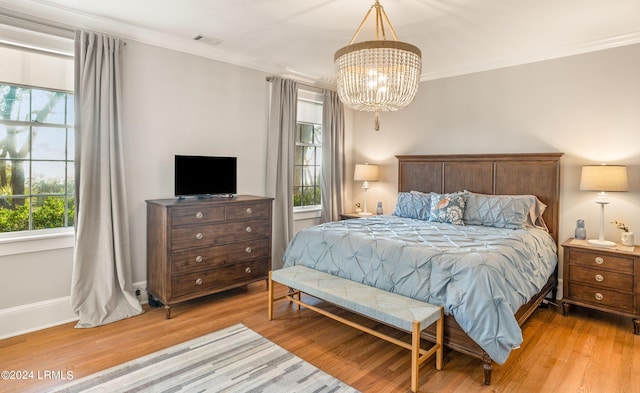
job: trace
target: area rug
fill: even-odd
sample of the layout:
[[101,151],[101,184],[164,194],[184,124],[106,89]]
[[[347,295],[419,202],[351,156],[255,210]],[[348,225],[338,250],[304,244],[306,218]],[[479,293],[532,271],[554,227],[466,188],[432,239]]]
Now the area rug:
[[356,390],[294,355],[241,324],[230,327],[148,355],[72,382],[56,389],[52,392],[247,392],[272,392],[276,393],[293,392],[358,392]]

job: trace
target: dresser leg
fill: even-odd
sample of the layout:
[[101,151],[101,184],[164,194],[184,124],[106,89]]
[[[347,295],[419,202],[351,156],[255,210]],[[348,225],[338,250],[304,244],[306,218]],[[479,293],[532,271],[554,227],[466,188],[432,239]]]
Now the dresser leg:
[[569,315],[569,312],[570,304],[565,302],[562,302],[562,308],[563,316],[565,316],[565,317]]
[[634,330],[634,334],[636,335],[640,335],[640,319],[633,319]]
[[171,306],[169,305],[165,305],[165,319],[170,319],[171,317]]

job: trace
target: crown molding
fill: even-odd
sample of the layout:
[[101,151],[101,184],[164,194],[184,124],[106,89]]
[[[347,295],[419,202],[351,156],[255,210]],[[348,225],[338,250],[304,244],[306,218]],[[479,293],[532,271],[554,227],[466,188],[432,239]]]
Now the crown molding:
[[480,72],[550,60],[593,52],[640,43],[640,32],[635,32],[630,34],[574,45],[569,45],[555,48],[535,53],[531,53],[520,56],[513,56],[484,62],[472,63],[435,71],[423,73],[421,77],[421,81],[427,81],[465,75]]
[[[83,13],[70,9],[52,5],[45,0],[0,0],[0,14],[16,15],[59,26],[66,29],[83,29],[103,32],[122,38],[211,59],[271,74],[294,79],[318,87],[335,87],[334,77],[307,74],[301,70],[293,69],[285,65],[269,63],[253,57],[226,51],[211,44],[194,40],[189,37],[178,37],[158,31],[133,26],[120,22]],[[421,81],[426,81],[458,76],[536,62],[565,57],[628,45],[640,43],[640,32],[634,32],[626,35],[574,45],[569,45],[526,55],[513,56],[482,62],[471,63],[424,72],[421,77]]]

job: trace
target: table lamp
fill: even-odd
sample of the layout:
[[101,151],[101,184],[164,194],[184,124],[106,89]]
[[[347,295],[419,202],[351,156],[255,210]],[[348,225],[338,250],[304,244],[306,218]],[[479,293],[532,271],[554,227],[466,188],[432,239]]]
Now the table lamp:
[[625,166],[607,165],[591,165],[582,167],[581,175],[580,190],[585,191],[597,191],[598,193],[595,202],[601,205],[599,238],[587,240],[589,244],[599,247],[613,247],[616,243],[604,239],[604,206],[610,202],[606,192],[623,192],[628,190],[627,170]]
[[366,193],[369,186],[369,181],[378,181],[378,175],[379,173],[377,165],[362,164],[358,164],[355,166],[354,181],[363,181],[362,187],[365,193],[364,198],[364,210],[357,214],[364,215],[370,215],[373,214],[367,211],[367,198]]

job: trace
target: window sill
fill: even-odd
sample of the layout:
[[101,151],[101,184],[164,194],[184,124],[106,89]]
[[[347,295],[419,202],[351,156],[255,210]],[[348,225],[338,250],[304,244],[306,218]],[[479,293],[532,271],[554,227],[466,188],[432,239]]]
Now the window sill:
[[0,256],[4,256],[44,251],[59,249],[70,248],[74,247],[75,237],[74,228],[64,228],[60,229],[44,230],[39,231],[8,234],[3,234],[0,238]]
[[310,208],[300,208],[294,209],[293,216],[294,221],[298,220],[302,220],[313,219],[321,217],[321,207],[312,207]]

